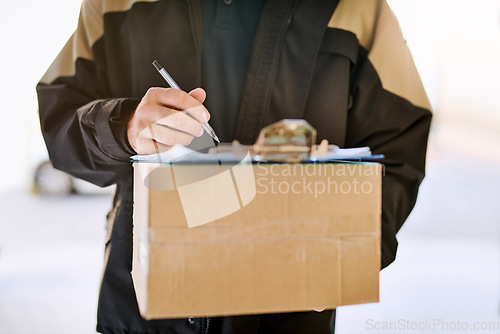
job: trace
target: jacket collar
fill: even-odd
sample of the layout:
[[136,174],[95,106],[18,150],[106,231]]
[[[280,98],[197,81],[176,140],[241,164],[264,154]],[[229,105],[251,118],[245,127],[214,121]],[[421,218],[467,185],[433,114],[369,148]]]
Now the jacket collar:
[[268,0],[264,7],[254,41],[254,45],[235,128],[235,138],[244,144],[253,144],[259,133],[261,128],[273,122],[283,118],[302,118],[303,116],[316,59],[328,23],[339,1],[325,0],[312,1]]

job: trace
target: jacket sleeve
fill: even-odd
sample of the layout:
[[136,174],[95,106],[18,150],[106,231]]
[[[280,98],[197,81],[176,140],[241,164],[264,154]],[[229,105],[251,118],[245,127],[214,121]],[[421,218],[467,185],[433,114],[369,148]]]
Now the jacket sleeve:
[[83,1],[76,30],[36,87],[38,96],[39,112],[42,133],[52,162],[56,168],[100,186],[105,186],[115,183],[126,175],[131,172],[130,156],[134,154],[126,139],[126,125],[129,117],[139,102],[136,98],[114,97],[110,94],[102,62],[103,55],[96,55],[94,45],[103,35],[103,21],[98,1]]
[[370,146],[373,152],[385,155],[382,188],[382,268],[394,261],[397,247],[396,234],[399,230],[415,205],[419,186],[425,175],[425,164],[427,144],[431,118],[430,106],[410,53],[401,33],[397,20],[384,0],[373,1],[372,21],[366,21],[370,34],[359,33],[361,47],[358,62],[352,74],[352,87],[353,105],[348,114],[348,125],[346,143],[347,147]]

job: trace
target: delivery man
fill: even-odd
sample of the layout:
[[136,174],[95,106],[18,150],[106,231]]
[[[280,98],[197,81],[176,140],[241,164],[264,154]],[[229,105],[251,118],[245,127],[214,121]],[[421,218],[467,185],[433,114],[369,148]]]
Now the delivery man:
[[[395,258],[397,243],[395,235],[414,206],[419,185],[424,176],[426,146],[431,117],[429,103],[397,22],[385,0],[251,0],[83,0],[77,29],[37,86],[41,127],[54,167],[100,186],[116,184],[116,192],[108,219],[105,265],[99,299],[97,331],[103,333],[315,333],[334,333],[335,310],[195,319],[180,319],[145,321],[139,314],[131,276],[132,246],[133,177],[130,156],[167,150],[175,144],[186,145],[204,132],[200,124],[209,120],[222,142],[238,141],[252,145],[262,127],[285,118],[304,118],[317,129],[318,138],[343,147],[370,146],[372,151],[386,155],[383,183],[382,267],[389,265]],[[185,91],[169,89],[150,63],[157,58]],[[188,109],[193,112],[193,119],[180,112]]]

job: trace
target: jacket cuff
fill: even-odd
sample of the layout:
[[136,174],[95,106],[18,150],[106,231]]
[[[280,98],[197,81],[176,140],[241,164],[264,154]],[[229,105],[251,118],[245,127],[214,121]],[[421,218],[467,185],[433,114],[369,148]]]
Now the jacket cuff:
[[127,135],[127,125],[130,118],[140,101],[136,99],[124,98],[120,99],[102,100],[97,104],[101,104],[100,110],[97,114],[95,124],[95,128],[98,145],[105,155],[117,160],[130,161],[130,157],[136,154],[128,142]]

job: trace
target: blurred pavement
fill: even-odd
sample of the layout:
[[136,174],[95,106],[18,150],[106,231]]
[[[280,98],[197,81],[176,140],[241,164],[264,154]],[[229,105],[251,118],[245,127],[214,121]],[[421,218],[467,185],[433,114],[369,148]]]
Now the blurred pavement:
[[41,197],[18,191],[0,195],[2,218],[0,222],[0,333],[11,334],[46,333],[58,334],[69,333],[75,334],[95,333],[96,304],[103,259],[105,228],[105,216],[110,204],[109,196],[92,196],[74,195],[66,197]]
[[[417,206],[399,234],[400,246],[396,262],[381,272],[380,303],[340,307],[337,314],[337,334],[384,333],[500,333],[500,229],[500,161],[475,157],[434,147],[430,149],[427,176],[422,186]],[[97,196],[39,197],[19,191],[0,194],[2,217],[0,221],[0,333],[16,334],[39,333],[65,334],[94,333],[97,295],[103,257],[105,216],[110,204],[109,196]],[[479,329],[471,328],[477,324]]]

